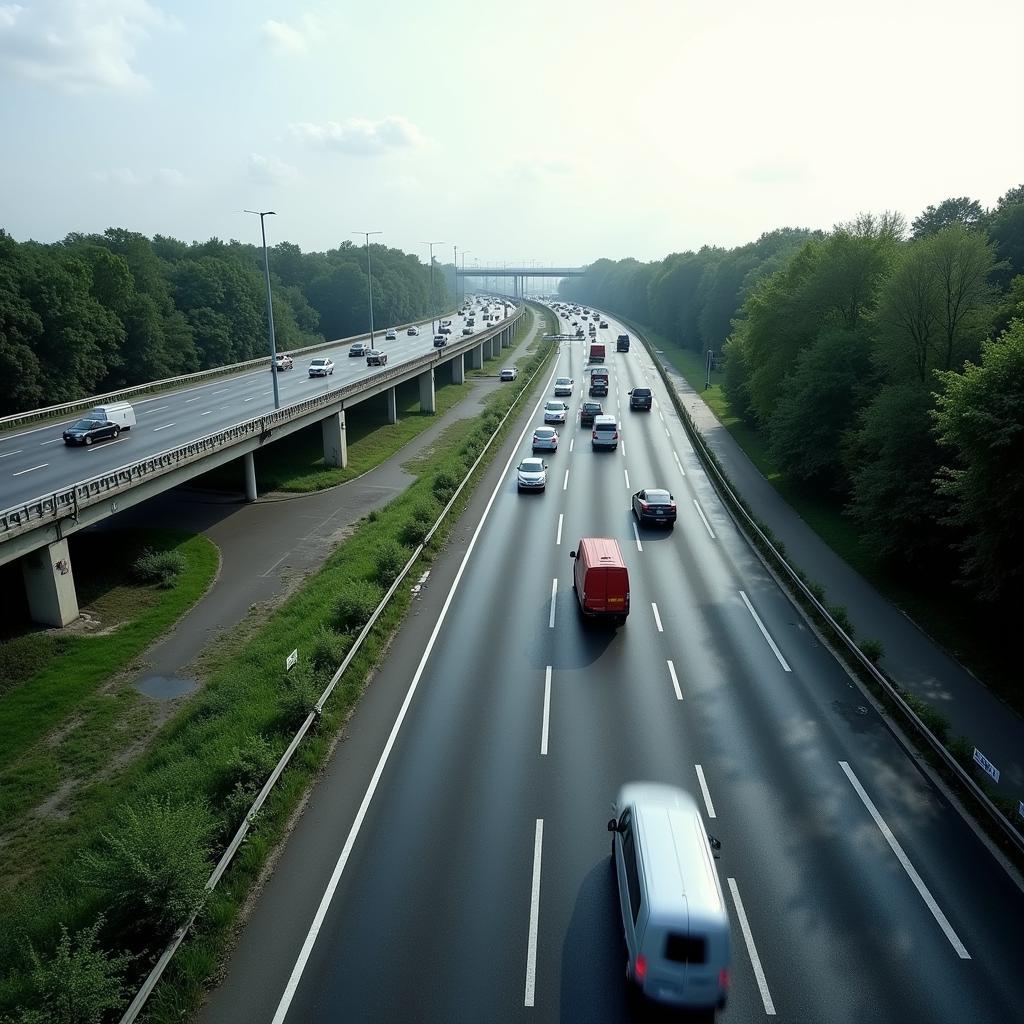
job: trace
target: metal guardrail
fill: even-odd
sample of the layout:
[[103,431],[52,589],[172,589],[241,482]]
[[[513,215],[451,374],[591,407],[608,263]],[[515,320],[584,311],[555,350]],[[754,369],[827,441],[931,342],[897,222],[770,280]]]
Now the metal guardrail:
[[719,467],[717,461],[675,389],[653,347],[634,323],[628,323],[650,354],[699,457],[720,496],[743,530],[755,538],[774,566],[826,624],[839,646],[870,678],[883,692],[899,712],[905,722],[937,757],[963,790],[983,812],[1020,858],[1024,860],[1024,836],[1004,814],[902,697],[899,691],[863,652],[806,584],[800,574],[786,559],[748,511]]
[[376,386],[418,370],[422,371],[452,356],[462,354],[518,323],[523,314],[521,309],[495,326],[472,336],[461,337],[450,344],[336,389],[233,425],[182,445],[29,500],[0,512],[0,542],[64,517],[76,518],[80,510],[135,486],[144,479],[152,479],[251,437],[268,438],[273,432],[274,427],[361,393],[368,385]]
[[[267,355],[249,360],[146,383],[74,401],[0,417],[0,432],[22,425],[76,411],[86,410],[98,404],[125,399],[150,392],[157,392],[164,389],[228,375],[261,366],[269,367],[271,357]],[[315,352],[369,338],[369,331],[358,335],[321,342],[299,348],[281,349],[291,354],[302,354]],[[412,326],[421,326],[417,320],[406,324],[396,325],[395,329],[400,331]],[[440,317],[453,316],[455,311],[439,314]]]
[[[217,885],[237,853],[258,814],[304,738],[323,713],[323,709],[344,674],[390,602],[452,509],[488,451],[544,366],[543,361],[533,375],[524,383],[505,415],[497,425],[481,451],[430,529],[386,592],[357,637],[312,710],[302,723],[257,796],[205,884],[205,893],[209,894]],[[175,932],[122,1017],[119,1024],[131,1024],[135,1021],[194,922],[201,908],[197,908]],[[526,308],[522,308],[500,326],[516,327],[522,319]]]

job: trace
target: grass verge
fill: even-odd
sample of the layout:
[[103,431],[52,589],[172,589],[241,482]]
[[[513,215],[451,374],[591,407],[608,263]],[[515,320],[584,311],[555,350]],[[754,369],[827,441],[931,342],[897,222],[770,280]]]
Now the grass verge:
[[[434,446],[431,459],[421,458],[422,473],[407,491],[361,523],[315,575],[263,622],[250,624],[211,658],[207,684],[160,733],[159,742],[113,777],[85,790],[76,808],[75,828],[63,835],[51,861],[19,885],[0,892],[0,1013],[24,1002],[29,990],[28,944],[45,953],[56,946],[62,923],[76,931],[109,911],[99,942],[108,952],[126,949],[135,955],[128,984],[134,987],[167,936],[132,930],[132,907],[115,907],[88,884],[81,854],[105,849],[102,834],[122,806],[140,806],[152,798],[173,803],[202,802],[212,816],[211,850],[221,850],[266,775],[248,776],[239,766],[251,761],[254,749],[278,757],[382,592],[450,496],[521,389],[512,387],[491,394],[480,417],[455,422]],[[247,896],[294,811],[329,752],[334,737],[362,693],[365,682],[409,605],[409,588],[402,587],[339,684],[316,729],[298,751],[228,873],[210,899],[147,1010],[147,1019],[165,1024],[193,1011],[228,945]],[[429,564],[471,498],[473,486],[468,487],[422,560]],[[550,358],[552,346],[534,343],[523,378]],[[300,667],[286,675],[284,657],[296,646],[300,653]],[[501,448],[494,443],[474,475],[474,485]]]

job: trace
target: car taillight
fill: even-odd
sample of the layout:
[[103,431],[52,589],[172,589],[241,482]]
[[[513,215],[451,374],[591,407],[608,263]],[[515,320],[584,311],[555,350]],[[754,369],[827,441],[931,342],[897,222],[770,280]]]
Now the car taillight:
[[674,501],[669,504],[669,508],[674,511],[677,507],[675,502]]
[[643,500],[640,500],[640,504],[641,508],[645,510],[649,508],[649,503]]
[[642,955],[638,955],[635,966],[635,975],[638,982],[643,982],[647,973],[647,965],[646,958]]
[[592,439],[597,439],[598,434],[597,433],[596,429],[595,428],[592,432]]
[[618,435],[617,431],[615,432],[613,432],[613,440],[617,440],[618,439]]
[[728,968],[724,968],[720,970],[719,977],[719,985],[720,989],[724,990],[728,989],[730,981],[730,976]]

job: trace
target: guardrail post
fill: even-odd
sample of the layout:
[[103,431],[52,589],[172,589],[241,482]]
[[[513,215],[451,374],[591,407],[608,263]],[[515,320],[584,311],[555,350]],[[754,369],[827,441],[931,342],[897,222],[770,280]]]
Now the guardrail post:
[[419,389],[419,399],[422,412],[433,413],[436,411],[434,376],[433,368],[431,367],[418,375]]
[[463,384],[465,380],[465,372],[464,355],[460,354],[450,361],[452,381],[455,384]]
[[393,386],[385,391],[387,423],[392,424],[396,424],[398,419],[397,410],[397,402],[396,387]]
[[348,467],[345,413],[342,409],[337,413],[331,414],[321,421],[324,456],[325,463],[330,466],[342,468]]
[[249,502],[256,502],[258,495],[255,468],[253,452],[248,452],[243,457],[243,463],[245,482],[245,488],[246,500]]
[[25,555],[22,560],[22,569],[31,617],[36,623],[58,627],[66,626],[80,616],[72,570],[67,539],[61,539]]

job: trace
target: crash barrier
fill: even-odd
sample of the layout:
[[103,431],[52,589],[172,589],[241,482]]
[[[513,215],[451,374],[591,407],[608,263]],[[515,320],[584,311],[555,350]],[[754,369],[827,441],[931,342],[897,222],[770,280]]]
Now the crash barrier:
[[415,359],[399,364],[333,390],[217,431],[209,435],[28,501],[0,512],[0,543],[52,521],[68,517],[76,519],[80,509],[105,500],[148,479],[160,476],[248,438],[270,439],[276,426],[305,416],[319,408],[332,406],[367,389],[430,367],[474,348],[501,331],[515,328],[523,314],[521,308],[496,326],[471,336],[457,338],[451,343]]
[[890,706],[910,729],[938,759],[956,785],[961,796],[965,797],[976,807],[1013,852],[1018,863],[1024,862],[1024,836],[947,749],[910,706],[892,683],[863,652],[808,586],[798,571],[789,563],[751,515],[720,469],[716,459],[682,401],[653,346],[635,324],[619,316],[620,320],[628,324],[650,354],[697,454],[714,486],[735,521],[763,553],[772,568],[778,572],[814,612],[836,646],[882,690]]
[[[447,517],[475,472],[536,378],[546,368],[545,360],[522,386],[505,415],[497,425],[474,462],[422,541],[416,548],[369,618],[313,708],[303,722],[257,796],[221,857],[205,886],[205,891],[208,895],[217,886],[242,844],[252,824],[304,738],[322,714],[323,709],[342,677],[399,588],[408,577],[419,558]],[[133,1024],[200,912],[199,907],[174,934],[147,977],[121,1019],[120,1024]],[[514,318],[502,322],[502,328],[508,326],[517,327],[521,322],[525,311],[521,308]]]

